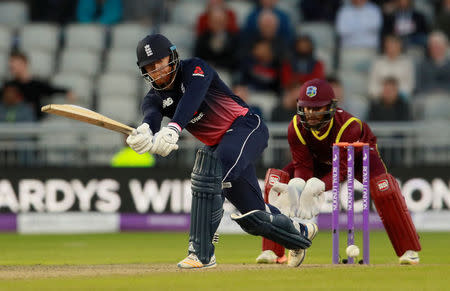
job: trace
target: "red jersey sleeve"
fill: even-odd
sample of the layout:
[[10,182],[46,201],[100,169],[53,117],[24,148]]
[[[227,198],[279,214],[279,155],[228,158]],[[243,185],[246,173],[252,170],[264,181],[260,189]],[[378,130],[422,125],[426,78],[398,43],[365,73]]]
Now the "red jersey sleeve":
[[288,141],[290,146],[290,150],[292,155],[294,171],[294,177],[303,178],[305,181],[313,177],[313,171],[314,167],[313,160],[312,156],[306,144],[301,136],[300,130],[296,129],[292,120],[288,128]]

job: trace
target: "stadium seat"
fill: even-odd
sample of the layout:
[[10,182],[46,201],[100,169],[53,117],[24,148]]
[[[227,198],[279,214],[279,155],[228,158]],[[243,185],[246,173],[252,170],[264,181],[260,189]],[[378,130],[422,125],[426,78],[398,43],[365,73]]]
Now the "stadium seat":
[[250,92],[249,96],[249,100],[248,104],[257,106],[261,108],[262,113],[265,118],[267,118],[272,115],[271,114],[271,113],[276,106],[280,99],[276,97],[275,94],[266,92]]
[[293,1],[288,1],[284,0],[286,1],[278,1],[277,6],[275,6],[287,14],[290,20],[292,27],[295,27],[300,23],[301,19],[301,15],[297,6],[297,3]]
[[319,60],[322,61],[325,67],[326,74],[332,74],[334,71],[334,55],[333,51],[319,48],[320,49],[316,49],[316,55]]
[[92,52],[80,50],[70,49],[65,49],[62,53],[60,64],[60,72],[75,73],[81,74],[85,76],[94,76],[98,72],[100,64],[100,56],[97,54]]
[[106,66],[105,71],[108,73],[125,73],[130,74],[133,76],[139,75],[140,77],[140,72],[136,64],[136,54],[134,49],[112,49],[107,53],[106,62]]
[[190,1],[191,2],[183,2],[179,3],[173,7],[172,12],[171,19],[170,23],[177,25],[179,27],[183,27],[191,30],[193,29],[200,14],[204,11],[206,6],[203,4]]
[[193,49],[181,46],[177,46],[177,51],[180,59],[184,59],[193,57]]
[[238,26],[241,27],[245,24],[247,17],[254,6],[252,3],[244,1],[237,0],[233,0],[226,3],[228,7],[232,9],[236,15]]
[[69,73],[58,73],[52,77],[52,82],[54,85],[68,88],[73,91],[77,98],[76,103],[84,107],[91,107],[93,104],[93,83],[90,79],[79,74]]
[[[69,130],[50,130],[53,128],[70,128],[73,126],[83,126],[79,122],[50,115],[41,121],[41,126],[48,129],[39,133],[38,140],[38,146],[48,165],[61,166],[70,164],[71,165],[77,165],[80,160],[80,153],[73,149],[78,147],[76,145],[81,145],[80,140],[81,139],[80,135]],[[85,125],[87,129],[89,125]]]
[[27,56],[29,60],[30,67],[33,75],[44,79],[48,79],[54,73],[55,69],[55,59],[54,54],[49,52],[36,50],[31,49],[31,50],[26,49],[24,52]]
[[0,51],[0,81],[6,79],[7,74],[8,70],[7,65],[8,67],[8,54]]
[[416,1],[418,0],[414,1],[414,6],[416,10],[422,13],[425,17],[429,25],[434,23],[433,19],[434,17],[434,11],[433,4],[429,2],[433,2],[434,1],[424,0]]
[[50,53],[55,53],[59,45],[60,30],[58,26],[52,24],[46,23],[34,23],[32,24],[28,24],[21,28],[20,33],[20,42],[19,42],[21,50],[44,50]]
[[66,48],[75,49],[84,49],[93,51],[98,53],[102,51],[105,45],[105,27],[97,24],[71,24],[66,28],[65,33],[65,44]]
[[18,1],[0,1],[0,23],[8,26],[12,28],[18,28],[28,22],[28,10],[27,6],[24,2]]
[[424,100],[424,120],[450,120],[450,94],[441,94],[435,93],[437,94],[427,94]]
[[136,96],[116,95],[111,95],[109,96],[104,96],[101,98],[99,100],[98,112],[125,124],[134,123],[136,120],[141,118],[138,107],[137,100]]
[[376,56],[376,51],[371,49],[350,49],[346,48],[348,49],[341,50],[340,57],[340,70],[350,72],[368,73],[372,62]]
[[120,96],[133,96],[134,99],[136,99],[137,93],[137,78],[135,75],[114,73],[106,74],[100,76],[97,85],[97,92],[100,99],[105,99],[107,100],[111,98],[110,96],[114,96],[124,99]]
[[110,162],[115,153],[121,149],[124,145],[125,139],[126,136],[119,133],[110,131],[102,128],[90,127],[87,132],[86,144],[88,151],[88,161],[90,165],[106,166],[110,165]]
[[152,32],[152,29],[141,25],[136,23],[125,23],[123,24],[119,24],[113,27],[111,33],[111,48],[116,49],[130,49],[134,50],[139,40],[140,40]]
[[227,86],[231,88],[232,84],[232,76],[229,72],[224,70],[216,69],[217,72],[220,78]]
[[315,47],[322,49],[326,49],[332,52],[335,48],[336,36],[333,26],[327,23],[321,22],[310,22],[304,23],[297,25],[297,34],[304,34],[308,35],[313,39]]
[[355,72],[344,71],[340,71],[340,79],[342,80],[344,88],[345,91],[347,96],[352,95],[354,95],[367,96],[368,92],[368,77],[367,75]]
[[8,27],[4,25],[0,25],[0,53],[3,52],[9,52],[12,46],[13,38],[12,32]]
[[194,44],[194,33],[192,29],[185,27],[187,26],[182,26],[175,24],[163,24],[165,25],[161,25],[160,32],[162,34],[166,36],[173,44],[177,46],[177,48],[182,47],[190,49],[192,49]]

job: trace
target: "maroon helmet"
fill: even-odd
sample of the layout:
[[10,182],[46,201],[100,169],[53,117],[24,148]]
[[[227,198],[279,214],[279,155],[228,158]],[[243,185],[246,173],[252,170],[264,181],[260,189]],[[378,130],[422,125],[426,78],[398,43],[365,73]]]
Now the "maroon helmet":
[[[319,130],[325,126],[333,117],[336,110],[337,102],[333,89],[326,80],[314,79],[304,83],[300,90],[300,95],[297,101],[297,114],[299,114],[302,125],[308,129]],[[309,125],[307,121],[306,114],[304,108],[307,107],[322,107],[327,105],[328,107],[327,111],[316,112],[308,114],[308,116],[313,116],[317,118],[321,118],[321,121],[314,125]]]

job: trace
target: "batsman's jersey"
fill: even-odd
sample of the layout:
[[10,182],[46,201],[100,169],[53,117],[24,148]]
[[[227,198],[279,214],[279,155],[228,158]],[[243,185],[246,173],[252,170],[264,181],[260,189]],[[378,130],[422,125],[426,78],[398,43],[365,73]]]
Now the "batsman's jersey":
[[152,88],[145,97],[143,103],[142,108],[144,115],[144,122],[148,123],[153,133],[159,132],[163,115],[172,119],[170,125],[177,127],[180,131],[185,128],[193,135],[205,144],[210,146],[218,144],[227,130],[228,130],[237,117],[246,115],[249,110],[248,106],[225,85],[218,75],[216,71],[212,68],[204,61],[198,58],[193,58],[180,61],[179,69],[175,78],[173,88],[170,90],[159,91]]
[[[385,171],[385,167],[378,154],[376,147],[376,137],[372,132],[368,125],[344,110],[338,108],[333,118],[328,125],[319,132],[305,129],[301,124],[299,116],[295,115],[288,128],[288,139],[292,156],[293,173],[295,177],[299,177],[306,180],[312,177],[317,177],[326,183],[326,189],[330,189],[332,182],[332,149],[333,143],[342,142],[362,142],[369,143],[370,148],[371,168],[371,174],[377,175]],[[346,152],[341,151],[340,162],[341,174],[340,181],[345,180],[346,170]],[[360,160],[361,148],[355,148],[355,167],[358,167]],[[359,175],[355,168],[355,177]]]

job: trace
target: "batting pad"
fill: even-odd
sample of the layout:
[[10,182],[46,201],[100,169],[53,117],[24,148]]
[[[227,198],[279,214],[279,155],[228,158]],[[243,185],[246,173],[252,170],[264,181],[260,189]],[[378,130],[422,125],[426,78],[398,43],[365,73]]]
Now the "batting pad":
[[311,245],[311,241],[297,230],[290,219],[286,216],[282,214],[273,214],[260,210],[254,210],[242,215],[232,214],[231,218],[239,224],[243,230],[250,234],[265,237],[285,247],[285,248],[293,250],[298,249],[308,249]]
[[191,173],[192,193],[191,217],[190,234],[190,246],[194,247],[189,252],[195,252],[197,256],[204,264],[209,262],[214,252],[214,246],[212,243],[213,237],[220,223],[223,213],[222,182],[221,183],[222,175],[221,164],[215,154],[206,148],[198,149],[192,175]]

